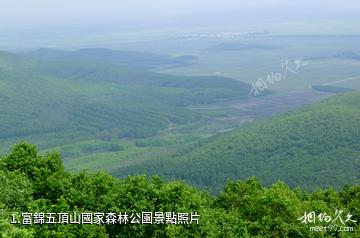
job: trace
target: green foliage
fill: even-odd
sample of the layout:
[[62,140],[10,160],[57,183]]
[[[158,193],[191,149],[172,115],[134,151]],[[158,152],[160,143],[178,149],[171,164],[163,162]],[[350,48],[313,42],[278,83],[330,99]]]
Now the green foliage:
[[[195,189],[180,181],[164,182],[160,177],[155,176],[150,179],[145,176],[130,176],[125,179],[118,179],[104,172],[71,174],[66,173],[61,165],[58,153],[49,153],[45,155],[39,155],[35,146],[23,143],[14,146],[10,154],[0,159],[0,237],[185,237],[356,237],[358,225],[354,224],[355,232],[341,233],[334,231],[315,233],[309,231],[309,225],[303,224],[298,220],[305,211],[311,211],[332,213],[337,209],[343,209],[353,215],[352,219],[359,220],[360,186],[345,186],[339,193],[332,190],[320,190],[310,193],[291,189],[284,183],[278,182],[267,188],[262,186],[259,180],[254,177],[244,181],[228,181],[223,191],[216,197],[206,192]],[[197,212],[200,216],[199,224],[177,225],[162,224],[156,225],[111,224],[93,225],[54,225],[50,224],[34,225],[9,224],[13,214],[19,219],[21,212],[52,212],[56,213],[65,212],[116,212],[129,213],[142,211],[179,212]]]
[[[167,129],[171,124],[182,124],[200,121],[201,115],[184,106],[212,103],[221,99],[231,98],[246,97],[250,89],[249,85],[234,80],[218,77],[189,77],[161,74],[148,71],[146,66],[139,68],[135,68],[129,64],[121,65],[110,62],[86,61],[82,53],[80,59],[67,54],[59,56],[55,54],[53,59],[45,62],[22,56],[0,52],[0,59],[0,126],[0,145],[4,148],[19,141],[31,141],[39,145],[41,149],[49,149],[86,141],[102,141],[104,146],[95,151],[110,152],[117,151],[121,149],[110,144],[121,139],[145,138],[156,135],[161,130]],[[154,55],[139,54],[128,60],[138,62],[141,57],[145,57],[144,61]],[[99,50],[91,50],[86,53],[94,56],[98,59]],[[106,52],[114,57],[120,57],[117,52]],[[83,155],[95,152],[93,148],[89,148]],[[159,60],[166,61],[167,57],[161,56]],[[69,156],[80,156],[76,153]]]
[[30,181],[20,173],[15,172],[11,172],[4,170],[0,170],[0,198],[1,204],[4,204],[8,208],[12,209],[17,208],[22,209],[26,209],[28,204],[32,199],[33,187]]
[[273,118],[252,123],[227,133],[223,133],[198,143],[195,148],[181,155],[170,158],[164,158],[148,160],[141,164],[132,165],[113,172],[114,175],[146,173],[151,174],[157,174],[168,179],[181,179],[199,187],[211,188],[214,193],[220,191],[224,183],[229,179],[245,179],[252,176],[258,177],[265,185],[269,186],[279,180],[284,181],[291,187],[300,187],[307,190],[311,190],[318,187],[329,188],[339,188],[347,183],[354,184],[359,182],[360,150],[360,92],[353,92],[332,97],[301,110],[277,116]]

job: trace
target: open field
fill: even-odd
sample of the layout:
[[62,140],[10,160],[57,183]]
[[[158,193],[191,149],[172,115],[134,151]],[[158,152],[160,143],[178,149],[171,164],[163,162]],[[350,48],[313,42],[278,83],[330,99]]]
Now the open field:
[[[356,89],[360,89],[359,78],[342,82],[341,80],[360,76],[360,60],[338,57],[344,52],[353,52],[358,54],[360,50],[358,43],[360,37],[356,36],[280,36],[276,37],[266,36],[261,37],[246,37],[235,40],[228,41],[212,40],[192,40],[197,49],[189,48],[186,54],[193,54],[199,58],[193,60],[193,64],[185,67],[165,68],[158,70],[161,72],[184,75],[219,75],[236,79],[249,83],[254,82],[259,78],[265,78],[269,73],[274,72],[284,73],[284,69],[280,64],[289,61],[289,67],[295,68],[293,61],[300,58],[309,64],[300,68],[297,74],[289,73],[287,77],[274,85],[270,85],[269,89],[276,91],[301,90],[306,89],[312,85],[326,84],[336,82],[337,86],[341,86]],[[223,47],[214,52],[208,50],[212,47],[221,45]],[[230,43],[233,48],[225,48],[224,43]],[[270,48],[262,47],[243,47],[246,46],[267,46]],[[232,45],[237,45],[242,46],[235,49]],[[200,41],[202,44],[197,45]],[[185,42],[185,45],[190,44]]]

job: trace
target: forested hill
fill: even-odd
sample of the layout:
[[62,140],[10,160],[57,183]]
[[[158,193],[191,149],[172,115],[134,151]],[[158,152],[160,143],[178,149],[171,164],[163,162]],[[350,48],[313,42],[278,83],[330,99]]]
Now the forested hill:
[[[359,237],[358,221],[360,220],[359,204],[360,200],[360,186],[345,186],[339,193],[332,190],[320,190],[310,193],[290,189],[286,184],[279,182],[268,188],[263,187],[255,177],[245,181],[230,182],[226,184],[222,193],[215,197],[178,181],[165,183],[160,177],[147,178],[143,176],[130,177],[120,180],[103,172],[71,174],[64,171],[59,153],[39,155],[35,147],[27,144],[17,144],[9,154],[0,159],[0,237],[19,237],[23,238],[52,237],[56,238],[71,237],[87,238],[92,237],[167,237],[171,238],[184,237],[296,237],[302,238],[315,237]],[[316,226],[334,227],[321,232],[310,229]],[[148,215],[144,221],[142,211]],[[153,215],[149,219],[149,212]],[[341,213],[337,214],[339,208]],[[314,213],[315,218],[310,215]]]
[[[92,140],[99,140],[106,144],[104,148],[113,147],[112,142],[124,138],[141,138],[154,135],[160,130],[168,128],[170,124],[180,124],[199,121],[200,115],[184,107],[195,104],[205,104],[225,99],[248,97],[250,85],[230,79],[218,77],[185,77],[154,73],[147,70],[147,66],[134,69],[131,65],[133,57],[129,59],[128,64],[121,65],[116,63],[100,62],[89,62],[80,58],[62,58],[55,61],[44,61],[26,56],[0,52],[0,137],[1,153],[12,144],[24,140],[33,142],[39,145],[42,150],[77,142]],[[118,53],[107,50],[108,54],[120,57]],[[98,51],[86,51],[87,55],[94,52],[94,59]],[[150,57],[144,57],[143,61],[152,64],[146,60]],[[141,58],[142,54],[137,54],[137,59]]]
[[254,123],[237,130],[219,135],[201,143],[194,149],[179,157],[159,159],[136,166],[129,167],[114,174],[120,176],[122,172],[139,173],[146,172],[152,174],[158,174],[170,179],[182,179],[197,186],[211,188],[215,191],[219,191],[223,183],[228,179],[242,179],[252,176],[258,176],[267,186],[278,180],[286,181],[291,187],[299,186],[305,189],[314,189],[318,187],[328,187],[337,188],[347,183],[357,183],[360,179],[360,92],[355,92],[332,97],[301,110]]

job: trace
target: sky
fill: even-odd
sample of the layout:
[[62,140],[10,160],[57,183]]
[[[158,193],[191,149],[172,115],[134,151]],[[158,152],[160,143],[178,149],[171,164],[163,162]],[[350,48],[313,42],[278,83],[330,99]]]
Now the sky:
[[[112,0],[0,0],[0,48],[6,48],[12,45],[28,47],[33,46],[50,45],[55,42],[84,42],[86,38],[96,41],[100,41],[105,38],[119,40],[118,34],[143,31],[153,31],[167,29],[186,29],[212,27],[225,27],[242,25],[244,30],[274,30],[268,28],[276,25],[280,29],[307,30],[307,26],[313,32],[320,30],[330,30],[336,32],[360,34],[360,0],[354,0],[246,0]],[[318,27],[315,22],[322,22]]]
[[254,0],[250,1],[234,0],[100,0],[4,0],[0,0],[0,16],[1,28],[5,28],[40,27],[53,24],[58,25],[64,25],[76,22],[77,24],[82,25],[91,24],[95,22],[103,23],[118,22],[136,22],[143,23],[161,21],[169,21],[189,17],[198,17],[217,14],[221,17],[221,15],[230,12],[239,16],[249,16],[250,11],[253,18],[266,20],[266,15],[283,16],[290,16],[295,15],[301,17],[303,12],[304,17],[309,16],[330,17],[335,15],[341,17],[360,13],[360,1],[356,0],[304,0],[300,1],[276,0]]

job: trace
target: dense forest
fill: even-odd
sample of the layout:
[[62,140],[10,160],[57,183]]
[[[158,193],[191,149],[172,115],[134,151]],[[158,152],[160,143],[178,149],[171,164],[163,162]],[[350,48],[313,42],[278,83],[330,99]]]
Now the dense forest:
[[[228,181],[219,195],[215,197],[206,191],[198,190],[180,181],[164,182],[160,177],[130,176],[125,179],[118,179],[104,172],[71,174],[65,171],[61,162],[61,156],[57,153],[38,154],[36,146],[22,143],[14,146],[11,152],[0,160],[0,237],[139,237],[359,237],[358,222],[360,218],[360,185],[344,186],[339,192],[331,189],[306,192],[296,189],[290,189],[284,182],[277,182],[265,188],[255,176],[241,181]],[[57,217],[49,221],[51,213],[57,214],[62,213],[79,214],[105,213],[96,220],[91,220],[91,224],[68,224],[63,220],[59,221]],[[164,213],[166,218],[157,217],[157,223],[146,224],[142,216],[141,212]],[[121,220],[106,218],[109,213],[115,216],[126,214],[140,214],[141,222],[131,217]],[[328,226],[326,231],[315,231],[310,227],[323,227]],[[27,217],[29,224],[25,223],[24,213],[31,214],[31,218]],[[81,216],[82,222],[90,222]]]
[[171,158],[164,157],[151,160],[114,171],[113,174],[120,177],[124,174],[138,174],[143,172],[149,174],[158,174],[168,179],[181,179],[199,187],[211,188],[215,192],[220,191],[227,179],[245,179],[250,176],[257,176],[267,187],[278,180],[285,181],[289,186],[294,187],[298,186],[304,189],[310,190],[320,187],[326,187],[339,188],[347,183],[358,183],[360,178],[360,119],[360,92],[353,92],[331,97],[295,112],[291,112],[268,119],[249,124],[239,129],[217,135],[201,142]]
[[172,0],[90,1],[33,0],[25,1],[0,0],[0,238],[273,238],[360,238],[360,1],[310,1],[261,0],[245,1]]
[[[0,237],[359,237],[357,223],[359,219],[360,123],[359,92],[349,92],[349,88],[321,85],[313,86],[314,90],[341,95],[328,98],[296,111],[295,101],[290,100],[284,110],[278,100],[288,100],[289,93],[277,98],[272,96],[278,93],[264,90],[258,102],[248,95],[251,88],[249,84],[219,76],[184,76],[156,72],[153,68],[191,64],[192,57],[186,56],[171,57],[163,55],[116,51],[103,49],[87,49],[69,52],[42,49],[22,55],[0,52],[0,143],[3,156],[0,161]],[[88,224],[47,223],[48,214],[60,214],[77,217]],[[10,145],[20,141],[30,141],[40,148],[24,143],[17,144],[9,151]],[[157,224],[144,224],[144,212],[152,223],[156,220]],[[26,224],[23,217],[30,214],[32,224]],[[270,50],[266,46],[248,46]],[[278,106],[265,108],[273,102]],[[295,110],[281,115],[290,108]],[[92,214],[84,218],[82,214]]]
[[[250,85],[234,80],[216,76],[205,76],[191,77],[162,74],[149,71],[148,67],[165,64],[174,64],[173,59],[160,55],[125,52],[101,49],[91,49],[83,50],[77,53],[58,53],[44,49],[30,54],[22,55],[4,52],[0,52],[0,120],[0,143],[2,147],[1,153],[10,145],[22,140],[30,141],[39,145],[41,149],[51,148],[88,140],[101,140],[106,148],[112,147],[114,141],[121,139],[143,138],[155,135],[161,130],[168,128],[172,124],[181,124],[199,121],[201,115],[184,107],[195,104],[207,104],[220,99],[246,97],[250,89]],[[174,60],[180,63],[188,62],[186,57]],[[123,62],[127,58],[127,63]]]

